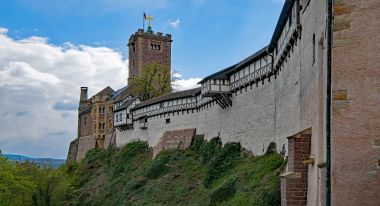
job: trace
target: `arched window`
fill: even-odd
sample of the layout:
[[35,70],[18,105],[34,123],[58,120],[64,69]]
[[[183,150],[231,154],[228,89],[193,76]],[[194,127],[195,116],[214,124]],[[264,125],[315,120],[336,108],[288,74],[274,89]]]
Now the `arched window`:
[[110,129],[111,127],[112,129],[112,118],[109,119],[109,125],[108,123]]

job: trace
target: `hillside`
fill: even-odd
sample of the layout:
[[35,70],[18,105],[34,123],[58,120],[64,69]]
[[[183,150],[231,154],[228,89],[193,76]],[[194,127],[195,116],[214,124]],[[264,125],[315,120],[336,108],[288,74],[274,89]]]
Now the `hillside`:
[[1,154],[0,156],[2,156],[12,161],[23,162],[28,161],[34,163],[38,165],[45,166],[49,166],[55,168],[57,168],[62,165],[65,164],[66,159],[61,159],[43,158],[34,158],[20,155],[10,154]]
[[283,159],[279,154],[269,151],[264,156],[252,157],[242,150],[240,144],[234,143],[227,144],[222,147],[219,140],[204,141],[202,137],[197,137],[192,144],[191,148],[184,151],[176,150],[169,150],[161,152],[153,161],[151,157],[151,152],[146,142],[133,142],[120,149],[94,150],[89,151],[84,159],[79,165],[73,164],[67,166],[67,171],[72,177],[72,185],[67,196],[69,205],[194,205],[280,205],[280,181],[278,175],[284,163]]

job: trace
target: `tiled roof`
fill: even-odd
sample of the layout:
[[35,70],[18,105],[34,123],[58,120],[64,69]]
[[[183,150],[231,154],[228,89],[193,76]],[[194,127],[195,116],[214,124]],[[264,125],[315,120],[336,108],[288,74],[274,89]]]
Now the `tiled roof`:
[[282,10],[278,21],[273,35],[271,41],[269,45],[269,51],[273,51],[276,46],[277,41],[280,37],[283,29],[286,24],[289,15],[295,2],[295,0],[286,0],[284,6]]
[[119,89],[111,94],[110,100],[114,100],[116,102],[120,101],[126,97],[126,95],[129,95],[130,93],[130,91],[129,91],[131,87],[129,86],[131,85],[127,85],[127,86],[122,87],[124,88]]
[[133,98],[129,100],[128,100],[114,110],[114,112],[115,112],[125,109],[129,106],[135,101],[136,101],[137,98]]
[[102,90],[97,93],[90,98],[91,99],[96,96],[99,96],[110,95],[115,92],[110,86],[105,87],[103,90]]
[[208,76],[201,80],[198,84],[201,84],[206,81],[210,79],[219,79],[224,80],[222,79],[227,79],[230,77],[227,74],[229,71],[233,69],[236,65],[237,64],[230,66],[222,70]]
[[183,98],[187,97],[191,97],[196,95],[201,92],[201,88],[199,87],[193,89],[175,92],[157,97],[151,99],[146,101],[142,102],[134,107],[133,110],[134,110],[147,106],[161,102],[170,100]]
[[232,73],[238,71],[255,61],[263,56],[267,55],[269,53],[267,52],[268,46],[265,46],[265,47],[256,52],[238,63],[236,65],[233,69],[229,70],[226,75],[228,75],[228,76]]

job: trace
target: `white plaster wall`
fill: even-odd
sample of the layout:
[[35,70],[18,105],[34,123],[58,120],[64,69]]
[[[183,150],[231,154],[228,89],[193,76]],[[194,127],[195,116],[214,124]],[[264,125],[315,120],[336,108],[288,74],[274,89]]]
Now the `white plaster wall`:
[[236,94],[233,94],[233,106],[222,111],[221,119],[222,125],[221,138],[223,143],[230,142],[241,142],[242,146],[257,155],[263,154],[268,146],[270,142],[274,140],[274,87],[273,78],[271,81],[265,80],[263,85],[260,81],[256,87],[256,84],[252,85],[252,90],[249,86],[246,92],[244,88],[241,93],[239,90]]
[[[132,141],[138,140],[147,141],[150,146],[154,146],[158,144],[159,140],[165,131],[172,130],[191,128],[196,128],[197,122],[197,114],[195,110],[193,114],[191,110],[189,111],[184,111],[183,116],[181,111],[179,116],[177,113],[168,115],[164,115],[148,118],[147,129],[140,129],[138,126],[138,122],[134,122],[134,129],[130,130],[122,131],[116,130],[116,143],[118,147],[123,145]],[[170,123],[166,125],[166,119],[170,118]]]

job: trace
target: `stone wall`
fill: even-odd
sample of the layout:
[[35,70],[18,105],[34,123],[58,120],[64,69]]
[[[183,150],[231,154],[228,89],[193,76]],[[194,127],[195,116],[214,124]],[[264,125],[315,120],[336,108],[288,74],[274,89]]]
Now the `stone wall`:
[[67,157],[66,162],[76,161],[77,154],[78,150],[78,139],[76,139],[71,142],[70,143]]
[[332,81],[333,97],[332,110],[332,205],[380,205],[380,167],[379,163],[380,157],[380,145],[376,142],[380,141],[380,57],[380,1],[376,0],[361,1],[357,0],[335,0],[334,11],[334,29]]
[[181,149],[183,150],[190,147],[191,144],[196,131],[195,128],[190,128],[192,129],[188,129],[176,130],[166,131],[160,139],[160,142],[154,147],[153,148],[153,157],[154,157],[161,151],[167,149]]

